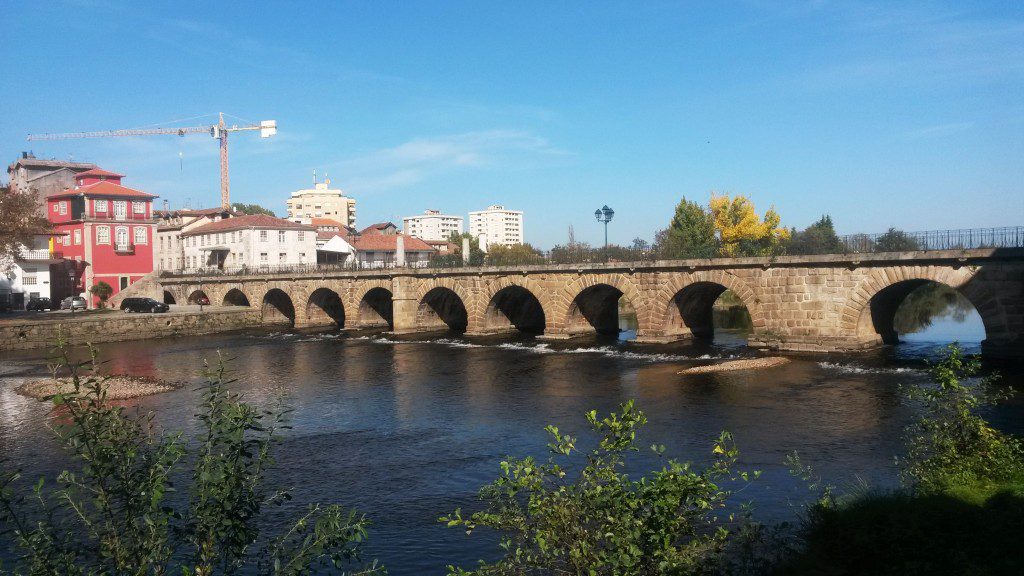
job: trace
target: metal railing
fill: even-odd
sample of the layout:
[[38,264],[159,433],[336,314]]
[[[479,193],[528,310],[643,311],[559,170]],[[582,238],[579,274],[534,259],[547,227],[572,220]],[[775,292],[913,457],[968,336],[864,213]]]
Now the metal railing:
[[[464,263],[460,256],[452,254],[438,255],[429,261],[408,262],[399,268],[393,261],[384,261],[319,264],[292,264],[173,270],[163,270],[162,275],[166,277],[195,276],[230,276],[372,270],[427,269],[439,270],[501,266],[555,265],[562,264],[595,264],[631,262],[653,262],[659,260],[675,260],[708,256],[690,256],[664,253],[655,248],[629,248],[610,245],[607,256],[603,248],[562,249],[533,254],[523,254],[519,259],[495,261],[488,256],[471,263]],[[932,250],[958,250],[992,248],[1024,248],[1024,226],[1013,227],[907,232],[893,230],[878,234],[855,234],[838,237],[838,244],[834,239],[826,246],[799,246],[795,244],[782,245],[779,251],[762,256],[851,254]],[[724,259],[730,257],[717,255],[711,257]],[[740,257],[753,256],[747,252]]]
[[23,249],[20,253],[19,258],[23,260],[51,260],[63,258],[63,253],[56,251],[50,251],[47,249]]
[[976,229],[959,229],[913,232],[904,232],[896,230],[878,234],[856,234],[839,237],[844,249],[836,253],[859,253],[928,250],[947,250],[993,248],[1024,248],[1024,226]]

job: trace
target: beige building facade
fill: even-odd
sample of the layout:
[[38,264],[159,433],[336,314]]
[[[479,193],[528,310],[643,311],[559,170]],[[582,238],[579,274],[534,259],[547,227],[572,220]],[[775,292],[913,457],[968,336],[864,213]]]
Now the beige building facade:
[[429,242],[440,242],[449,240],[452,234],[462,234],[464,222],[463,217],[444,214],[437,210],[428,209],[421,215],[403,218],[403,233]]
[[508,246],[524,243],[523,224],[523,211],[509,210],[500,205],[491,205],[486,210],[469,212],[469,233],[479,239],[481,249],[486,251],[488,245],[499,245]]
[[290,198],[286,201],[288,214],[287,219],[299,223],[309,222],[315,218],[325,218],[338,221],[348,226],[354,226],[356,219],[356,202],[354,198],[345,196],[343,190],[330,188],[330,180],[320,183],[314,183],[314,188],[300,190],[292,193]]

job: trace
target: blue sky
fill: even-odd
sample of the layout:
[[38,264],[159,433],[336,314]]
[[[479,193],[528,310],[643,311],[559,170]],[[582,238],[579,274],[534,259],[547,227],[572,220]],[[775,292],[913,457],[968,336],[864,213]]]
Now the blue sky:
[[[313,2],[265,4],[206,2],[140,3],[97,0],[60,3],[6,3],[0,50],[6,74],[0,89],[0,158],[10,163],[21,150],[32,149],[38,157],[75,158],[127,174],[126,184],[158,194],[173,205],[212,206],[219,202],[217,147],[207,136],[25,142],[26,133],[134,128],[223,111],[247,120],[277,119],[280,135],[266,140],[244,133],[231,140],[232,199],[264,204],[282,215],[287,194],[309,184],[314,168],[357,199],[358,225],[416,214],[429,207],[460,215],[496,202],[525,212],[526,240],[544,248],[563,241],[571,224],[578,238],[599,244],[602,232],[592,212],[605,203],[617,210],[608,235],[622,244],[665,227],[680,196],[706,201],[712,191],[749,194],[760,212],[774,204],[786,226],[802,227],[829,212],[841,233],[998,226],[1024,224],[1024,2],[509,2]],[[187,125],[212,121],[213,116],[181,122]]]

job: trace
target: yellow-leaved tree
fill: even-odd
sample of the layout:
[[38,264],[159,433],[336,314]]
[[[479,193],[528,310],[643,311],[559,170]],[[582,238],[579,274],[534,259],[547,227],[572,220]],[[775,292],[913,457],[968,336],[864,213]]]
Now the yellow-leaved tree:
[[773,207],[766,212],[763,219],[756,214],[754,204],[746,197],[742,195],[731,196],[712,194],[710,205],[715,228],[721,241],[720,251],[723,256],[768,256],[780,253],[783,245],[790,235],[789,231],[779,226],[780,217]]

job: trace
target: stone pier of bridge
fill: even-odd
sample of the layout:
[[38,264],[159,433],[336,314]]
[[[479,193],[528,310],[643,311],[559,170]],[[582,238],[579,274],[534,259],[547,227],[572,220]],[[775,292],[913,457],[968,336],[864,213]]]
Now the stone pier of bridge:
[[913,290],[931,281],[955,288],[975,306],[985,326],[984,353],[993,357],[1024,358],[1024,249],[974,249],[962,250],[617,263],[440,269],[326,270],[238,275],[157,274],[119,294],[114,300],[131,295],[145,295],[173,303],[187,303],[202,293],[215,305],[258,307],[265,323],[299,327],[324,326],[385,329],[400,334],[446,330],[473,336],[523,331],[554,340],[595,333],[617,334],[619,301],[637,311],[637,342],[661,343],[694,338],[713,338],[712,304],[728,288],[748,309],[754,327],[748,339],[751,346],[784,351],[821,352],[861,350],[899,341],[893,322],[897,308]]

